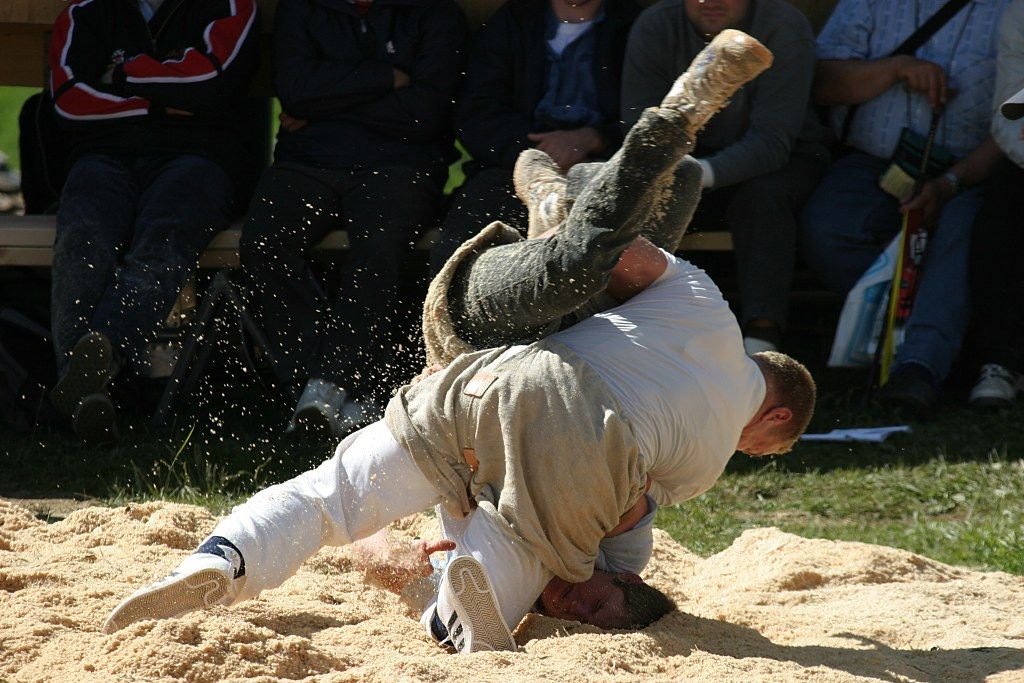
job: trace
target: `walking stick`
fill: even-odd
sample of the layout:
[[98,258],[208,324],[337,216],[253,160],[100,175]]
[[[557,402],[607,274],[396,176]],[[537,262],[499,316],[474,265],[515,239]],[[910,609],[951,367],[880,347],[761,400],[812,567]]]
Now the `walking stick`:
[[[870,377],[878,376],[878,386],[884,386],[888,380],[897,347],[902,343],[905,326],[911,314],[919,282],[919,273],[925,259],[930,230],[924,223],[922,213],[918,210],[905,212],[902,218],[899,247],[892,282],[888,297],[887,312],[880,335]],[[926,179],[926,172],[937,133],[938,123],[943,113],[943,107],[938,107],[933,112],[930,129],[923,152],[919,172],[920,177],[911,196],[916,197],[920,192]]]

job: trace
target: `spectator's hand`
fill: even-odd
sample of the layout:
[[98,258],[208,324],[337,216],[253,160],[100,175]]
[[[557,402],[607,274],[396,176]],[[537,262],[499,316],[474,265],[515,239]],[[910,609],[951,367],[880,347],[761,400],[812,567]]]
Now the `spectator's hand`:
[[912,211],[921,211],[925,227],[929,227],[934,225],[938,218],[943,206],[955,195],[955,191],[949,183],[943,179],[926,181],[917,195],[904,200],[901,204],[901,211],[905,213]]
[[947,77],[941,66],[932,62],[905,55],[896,61],[896,75],[898,79],[904,81],[910,90],[925,93],[932,109],[945,104],[947,100]]
[[397,68],[393,68],[394,76],[394,88],[397,89],[409,86],[411,82],[409,75],[404,71]]
[[293,133],[308,125],[308,120],[293,117],[283,112],[281,112],[279,116],[280,125],[282,129],[289,133]]
[[603,146],[603,142],[599,133],[594,128],[586,127],[581,129],[556,131],[544,133],[532,133],[528,135],[528,139],[535,143],[537,148],[547,153],[564,172],[569,170],[572,166],[588,159],[590,155],[601,150]]

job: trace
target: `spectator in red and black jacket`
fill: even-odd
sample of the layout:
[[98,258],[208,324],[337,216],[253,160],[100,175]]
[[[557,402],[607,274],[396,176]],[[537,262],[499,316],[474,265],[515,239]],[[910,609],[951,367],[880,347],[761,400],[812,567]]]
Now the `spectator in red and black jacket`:
[[241,150],[239,115],[257,59],[257,10],[255,0],[76,0],[63,11],[55,23],[50,50],[50,89],[57,116],[72,133],[71,167],[60,198],[52,278],[52,326],[60,378],[51,396],[55,408],[71,417],[77,433],[88,439],[109,439],[116,434],[113,405],[107,393],[108,385],[121,368],[145,369],[145,350],[158,325],[167,315],[208,241],[230,222],[235,191],[233,177]]
[[[376,411],[366,392],[375,371],[396,355],[385,348],[395,312],[400,266],[417,234],[437,217],[452,150],[451,111],[461,67],[467,20],[453,0],[280,0],[275,17],[274,81],[283,110],[274,163],[260,179],[241,238],[240,253],[249,309],[268,337],[273,364],[282,382],[300,398],[289,428],[337,436]],[[308,252],[333,230],[346,229],[351,250],[337,275],[338,293],[324,302],[319,283],[309,274]]]
[[460,188],[431,255],[431,268],[435,273],[462,242],[496,219],[525,229],[527,219],[525,205],[515,196],[511,172],[521,151],[534,146],[546,152],[566,171],[579,162],[606,159],[619,148],[622,138],[619,107],[622,67],[628,33],[641,8],[629,0],[508,0],[474,36],[455,118],[458,138],[473,159],[464,166],[468,181]]

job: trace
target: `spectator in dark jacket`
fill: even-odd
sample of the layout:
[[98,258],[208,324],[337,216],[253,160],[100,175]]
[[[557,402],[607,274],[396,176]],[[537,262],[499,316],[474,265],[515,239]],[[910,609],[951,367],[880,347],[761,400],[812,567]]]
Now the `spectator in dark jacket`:
[[115,409],[107,393],[108,384],[122,368],[145,369],[147,346],[160,322],[166,317],[208,241],[230,222],[235,192],[235,175],[242,152],[237,133],[249,80],[258,60],[256,0],[78,0],[62,12],[55,23],[49,54],[51,73],[50,90],[58,118],[72,131],[71,168],[60,198],[52,278],[52,328],[60,375],[51,397],[54,407],[72,417],[76,432],[85,439],[109,439],[116,435]]
[[663,0],[642,13],[630,36],[623,77],[623,121],[632,126],[645,108],[657,104],[668,91],[675,78],[714,35],[727,28],[738,28],[759,39],[774,53],[774,65],[738,92],[729,106],[715,116],[698,136],[694,155],[704,170],[702,184],[706,191],[693,221],[700,226],[721,224],[732,233],[742,309],[740,318],[747,353],[776,350],[783,336],[796,251],[797,211],[810,195],[828,163],[828,130],[816,120],[809,106],[815,60],[813,31],[803,14],[783,0]]
[[[290,428],[339,435],[373,411],[365,388],[372,369],[394,356],[381,351],[394,311],[400,266],[411,242],[439,210],[451,146],[450,115],[460,69],[467,22],[454,0],[280,0],[275,20],[274,81],[284,112],[273,164],[264,174],[253,198],[239,248],[251,310],[269,338],[272,358],[282,380],[300,395]],[[309,269],[308,253],[332,230],[347,229],[350,251],[340,275],[339,294],[327,303]]]
[[619,146],[623,137],[619,124],[620,75],[627,34],[640,8],[627,0],[508,0],[474,37],[456,113],[457,136],[473,160],[464,166],[468,179],[459,190],[431,256],[432,270],[436,272],[461,243],[498,218],[525,230],[526,209],[513,190],[512,171],[519,153],[532,146],[547,152],[565,172],[579,162],[608,158]]

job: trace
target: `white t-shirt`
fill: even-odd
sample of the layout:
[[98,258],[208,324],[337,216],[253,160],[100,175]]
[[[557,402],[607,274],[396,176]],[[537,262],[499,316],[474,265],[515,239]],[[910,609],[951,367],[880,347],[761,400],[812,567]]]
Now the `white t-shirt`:
[[594,24],[593,20],[575,23],[565,22],[559,22],[555,36],[547,42],[555,54],[560,56],[566,47],[589,30]]
[[632,426],[652,480],[651,496],[661,505],[675,504],[703,493],[716,482],[736,449],[742,429],[757,412],[767,389],[760,368],[744,353],[739,325],[715,284],[705,272],[688,262],[663,251],[668,261],[666,271],[649,287],[621,305],[584,320],[550,337],[576,351],[605,381],[621,403],[623,414]]
[[164,0],[138,0],[139,8],[144,18],[148,23],[163,4]]

